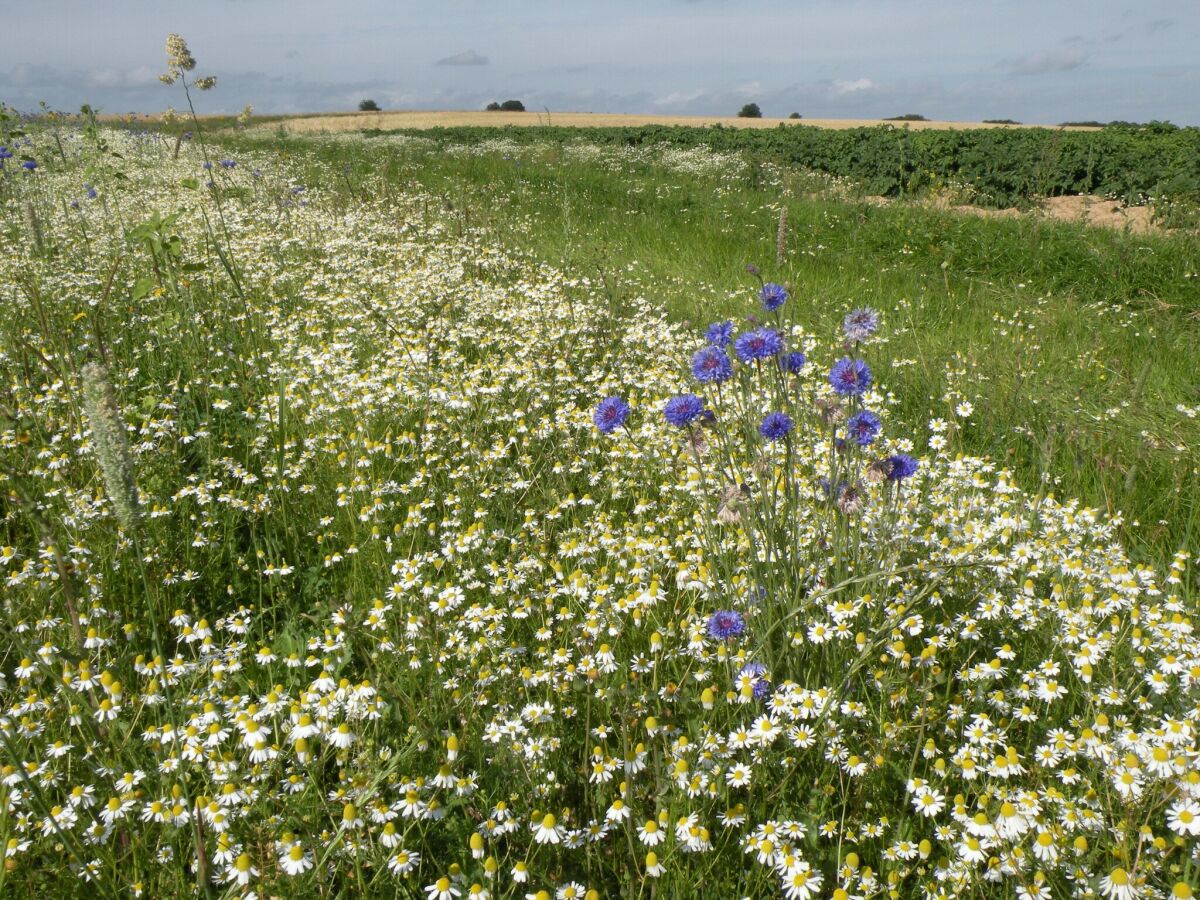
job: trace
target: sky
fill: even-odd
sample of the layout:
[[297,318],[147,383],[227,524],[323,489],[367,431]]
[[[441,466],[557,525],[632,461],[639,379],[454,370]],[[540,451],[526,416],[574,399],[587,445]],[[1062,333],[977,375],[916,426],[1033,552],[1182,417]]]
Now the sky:
[[109,113],[154,113],[184,104],[180,88],[163,86],[156,77],[165,69],[164,40],[169,31],[183,34],[199,64],[194,75],[217,75],[217,88],[197,97],[198,113],[236,112],[249,103],[261,114],[352,110],[367,97],[386,109],[479,109],[492,100],[521,99],[530,110],[732,115],[746,102],[757,102],[767,117],[870,118],[912,113],[948,120],[1003,118],[1048,125],[1070,120],[1164,120],[1200,126],[1200,0],[632,0],[185,0],[0,0],[0,102],[30,110],[40,101],[69,112],[86,103]]

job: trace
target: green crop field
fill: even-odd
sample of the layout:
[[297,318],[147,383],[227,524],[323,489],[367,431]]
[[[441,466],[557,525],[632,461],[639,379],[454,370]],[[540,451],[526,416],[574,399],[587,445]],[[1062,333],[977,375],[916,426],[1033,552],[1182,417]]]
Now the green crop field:
[[[0,635],[0,896],[556,898],[753,897],[1187,897],[1198,884],[1200,642],[1194,634],[1200,491],[1200,236],[1180,226],[1137,234],[1028,216],[988,217],[935,209],[917,195],[952,191],[1005,203],[1045,192],[1116,191],[1111,160],[1137,154],[1133,194],[1174,187],[1174,224],[1189,218],[1188,130],[1120,129],[1067,135],[1061,154],[1097,150],[1087,184],[1051,179],[1040,132],[913,132],[901,148],[956,161],[939,169],[862,160],[838,169],[780,147],[775,132],[563,130],[301,135],[194,120],[147,129],[6,113],[0,123]],[[887,130],[810,141],[860,141],[891,161]],[[986,145],[981,170],[961,162]]]

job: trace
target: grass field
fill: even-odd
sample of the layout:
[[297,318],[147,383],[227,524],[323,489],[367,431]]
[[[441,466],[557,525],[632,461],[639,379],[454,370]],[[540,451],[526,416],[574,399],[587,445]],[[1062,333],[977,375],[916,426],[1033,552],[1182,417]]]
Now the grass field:
[[[861,185],[749,153],[487,135],[220,133],[122,130],[5,119],[0,164],[0,389],[0,896],[396,897],[453,900],[684,897],[1189,898],[1200,885],[1200,640],[1195,633],[1200,404],[1194,349],[1200,336],[1200,239],[1192,232],[1136,234],[1025,217],[966,216],[913,202],[863,203]],[[169,39],[171,74],[188,86],[193,62],[181,37]]]
[[[1133,549],[1157,559],[1194,541],[1200,497],[1200,422],[1194,416],[1200,397],[1188,350],[1200,337],[1200,240],[1196,233],[1130,235],[1038,218],[978,219],[908,203],[882,207],[857,201],[844,182],[703,153],[572,151],[553,146],[524,148],[497,142],[446,153],[404,138],[274,143],[268,144],[311,169],[313,179],[348,164],[353,177],[381,176],[396,187],[415,186],[439,198],[438,212],[456,232],[517,248],[624,293],[648,297],[675,318],[696,323],[737,314],[753,281],[744,272],[748,263],[761,267],[764,276],[790,285],[801,305],[796,318],[811,331],[848,303],[869,302],[896,316],[889,349],[897,356],[888,379],[907,425],[919,430],[931,416],[954,420],[953,407],[967,399],[977,412],[959,425],[964,448],[1012,466],[1026,486],[1048,477],[1056,490],[1124,517],[1123,535]],[[785,208],[789,224],[784,254],[777,263],[777,221]]]

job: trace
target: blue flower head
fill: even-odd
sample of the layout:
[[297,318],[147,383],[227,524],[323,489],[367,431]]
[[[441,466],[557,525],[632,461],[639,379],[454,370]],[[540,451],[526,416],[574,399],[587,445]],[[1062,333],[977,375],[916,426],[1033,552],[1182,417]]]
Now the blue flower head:
[[732,321],[726,321],[710,324],[705,332],[705,339],[712,345],[721,348],[728,346],[732,337],[733,325]]
[[879,313],[873,309],[864,307],[848,312],[843,320],[843,332],[846,340],[854,343],[863,341],[870,337],[877,331],[879,324]]
[[593,419],[598,430],[604,434],[610,434],[625,423],[630,411],[630,407],[621,397],[611,396],[601,401],[596,408]]
[[21,162],[21,167],[31,174],[38,166],[37,162],[32,159],[28,159]]
[[793,422],[787,415],[781,412],[772,412],[764,418],[759,428],[760,433],[767,441],[777,441],[784,438],[793,429]]
[[781,353],[784,348],[783,339],[778,333],[769,328],[760,328],[754,331],[741,335],[735,342],[735,351],[738,358],[743,362],[747,363],[757,359],[766,359]]
[[234,168],[237,164],[235,160],[229,159],[223,159],[219,161],[219,165],[224,168]]
[[770,681],[766,677],[766,667],[760,662],[749,662],[741,669],[738,677],[749,676],[752,680],[753,697],[757,700],[762,700],[769,696],[771,689]]
[[864,361],[845,357],[835,363],[830,372],[829,379],[830,383],[836,392],[843,395],[860,395],[868,389],[872,382],[872,377],[868,366]]
[[784,287],[771,281],[762,286],[759,293],[759,297],[765,310],[772,312],[777,310],[788,300],[788,293]]
[[715,640],[724,640],[740,636],[745,630],[745,623],[743,618],[738,612],[730,610],[723,610],[714,613],[709,619],[707,625],[708,634]]
[[689,425],[704,413],[704,402],[696,395],[686,394],[674,397],[667,401],[663,410],[664,416],[668,423],[681,428]]
[[806,364],[806,357],[804,353],[800,351],[794,351],[787,354],[782,358],[781,362],[786,372],[794,374],[800,372]]
[[692,358],[692,373],[696,380],[702,383],[720,383],[732,376],[732,364],[725,351],[716,346],[709,346],[697,352]]
[[207,171],[212,169],[212,164],[210,161],[206,161],[202,164],[202,168]]
[[847,437],[859,446],[866,446],[872,443],[881,431],[881,423],[879,417],[869,410],[862,410],[850,418],[847,423]]
[[889,465],[887,476],[889,480],[898,482],[915,475],[919,467],[919,462],[909,455],[901,453],[889,457],[886,461]]
[[8,147],[0,144],[0,165],[3,165],[4,160],[12,158],[12,154]]

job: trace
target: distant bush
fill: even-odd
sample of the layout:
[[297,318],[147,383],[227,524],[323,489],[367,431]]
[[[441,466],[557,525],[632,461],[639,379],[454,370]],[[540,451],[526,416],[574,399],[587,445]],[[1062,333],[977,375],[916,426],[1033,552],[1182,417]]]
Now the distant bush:
[[750,102],[744,105],[737,114],[738,117],[745,118],[762,118],[762,112],[757,103]]
[[487,104],[485,108],[486,111],[500,111],[501,107],[500,103],[494,101]]
[[929,121],[924,115],[912,113],[908,113],[896,116],[884,120],[886,121]]
[[358,107],[360,111],[380,111],[380,108],[374,99],[364,99],[359,103]]
[[794,120],[798,120],[802,118],[801,114],[797,112],[792,112],[787,118]]
[[984,119],[982,123],[987,124],[1014,125],[1020,125],[1021,123],[1016,120],[1006,118],[1004,119]]
[[518,100],[510,99],[499,104],[500,111],[521,112],[525,112],[526,109],[522,101]]
[[1083,120],[1081,121],[1071,121],[1060,123],[1060,127],[1089,127],[1100,128],[1105,127],[1105,123],[1095,120]]

